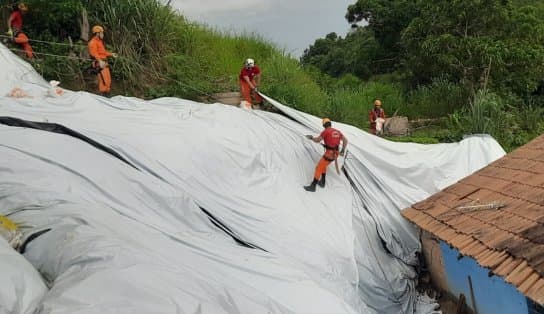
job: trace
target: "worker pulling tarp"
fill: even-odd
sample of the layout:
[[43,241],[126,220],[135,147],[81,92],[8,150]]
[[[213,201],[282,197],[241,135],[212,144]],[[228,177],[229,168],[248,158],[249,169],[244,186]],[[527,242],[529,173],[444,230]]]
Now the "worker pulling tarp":
[[[323,142],[323,146],[325,151],[322,157],[316,166],[313,180],[309,186],[304,186],[305,191],[316,192],[316,186],[325,187],[326,181],[326,172],[329,164],[334,161],[337,174],[340,175],[338,163],[338,156],[344,156],[348,142],[347,138],[337,129],[332,128],[332,121],[328,118],[324,118],[322,121],[322,125],[324,129],[318,136],[306,135],[306,138],[318,143]],[[342,148],[340,151],[340,144],[342,144]]]
[[[44,313],[106,313],[110,312],[203,313],[432,313],[418,303],[411,257],[419,247],[414,230],[400,217],[399,210],[406,203],[419,200],[494,160],[504,153],[491,137],[474,137],[455,144],[425,145],[392,143],[345,124],[333,123],[350,140],[348,158],[338,160],[350,177],[331,171],[327,176],[327,188],[308,193],[300,187],[312,180],[315,166],[323,154],[323,148],[307,140],[303,135],[322,131],[321,119],[284,106],[263,95],[265,99],[290,117],[261,111],[248,111],[220,104],[206,105],[176,98],[163,98],[150,101],[124,97],[105,98],[87,93],[66,91],[59,97],[46,97],[49,84],[4,47],[0,45],[0,67],[11,71],[10,75],[0,74],[0,116],[27,121],[27,125],[56,124],[74,132],[58,133],[41,129],[0,124],[0,214],[26,226],[25,235],[38,234],[26,246],[24,256],[44,277],[50,289],[35,309]],[[3,86],[19,86],[33,97],[9,98],[2,90]],[[241,246],[233,237],[251,245]],[[229,228],[227,233],[217,225]]]

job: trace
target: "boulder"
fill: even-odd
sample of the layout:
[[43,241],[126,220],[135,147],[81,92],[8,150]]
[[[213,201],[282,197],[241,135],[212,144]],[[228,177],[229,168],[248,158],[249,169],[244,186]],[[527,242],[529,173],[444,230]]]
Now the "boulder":
[[384,134],[391,136],[399,136],[408,135],[410,132],[410,125],[407,117],[401,116],[392,116],[394,117],[386,118],[384,125]]

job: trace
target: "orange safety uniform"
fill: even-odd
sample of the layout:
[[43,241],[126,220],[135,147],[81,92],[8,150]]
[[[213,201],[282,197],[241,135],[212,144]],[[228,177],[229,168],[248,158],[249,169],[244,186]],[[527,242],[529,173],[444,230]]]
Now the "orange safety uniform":
[[244,67],[242,68],[239,76],[240,90],[241,95],[243,100],[247,101],[249,104],[253,104],[252,97],[253,95],[255,102],[260,103],[264,100],[262,98],[258,93],[251,89],[250,84],[243,78],[247,76],[251,83],[255,88],[257,85],[255,79],[255,77],[261,73],[260,69],[256,64],[250,68]]
[[[99,67],[99,61],[106,61],[107,57],[111,57],[112,53],[106,50],[104,42],[98,36],[94,36],[88,43],[88,50],[91,57],[95,59],[93,63],[94,68]],[[98,88],[100,93],[106,93],[106,94],[111,92],[111,75],[109,67],[107,62],[105,67],[100,69],[97,75],[98,84]]]
[[22,32],[18,32],[14,37],[13,41],[18,44],[22,47],[26,55],[30,60],[34,57],[33,53],[33,49],[29,43],[29,38]]
[[381,118],[386,119],[385,111],[380,107],[375,107],[375,108],[371,110],[369,114],[370,126],[370,133],[375,134],[376,134],[376,119]]
[[320,135],[323,139],[324,143],[325,153],[319,161],[315,169],[314,178],[315,180],[319,180],[321,178],[322,174],[326,174],[327,168],[329,164],[337,159],[339,155],[339,148],[340,142],[343,138],[343,134],[338,130],[331,127],[327,127]]
[[10,23],[9,27],[15,29],[22,30],[23,28],[23,18],[22,14],[20,10],[14,10],[10,15],[8,20]]

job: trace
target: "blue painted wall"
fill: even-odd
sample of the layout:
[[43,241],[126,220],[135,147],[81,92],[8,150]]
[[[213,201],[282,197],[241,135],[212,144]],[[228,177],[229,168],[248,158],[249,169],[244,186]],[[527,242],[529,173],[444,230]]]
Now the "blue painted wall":
[[459,251],[451,248],[445,243],[441,241],[440,245],[443,258],[446,275],[450,292],[457,297],[462,293],[466,298],[467,305],[472,308],[472,301],[468,278],[469,275],[471,278],[478,314],[525,314],[529,313],[526,297],[515,289],[516,288],[502,279],[502,277],[494,276],[488,277],[489,270],[480,266],[474,259],[466,256],[458,260]]

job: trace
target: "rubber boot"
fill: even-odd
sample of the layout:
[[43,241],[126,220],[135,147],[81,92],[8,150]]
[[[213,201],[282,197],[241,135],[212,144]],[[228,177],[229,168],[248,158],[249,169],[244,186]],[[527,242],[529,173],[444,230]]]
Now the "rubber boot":
[[310,185],[308,186],[304,186],[304,188],[306,191],[315,192],[316,190],[316,185],[318,182],[318,180],[314,178],[314,179]]
[[318,185],[323,188],[324,186],[325,188],[325,184],[326,178],[325,180],[326,175],[324,172],[321,176],[320,180],[318,181]]

